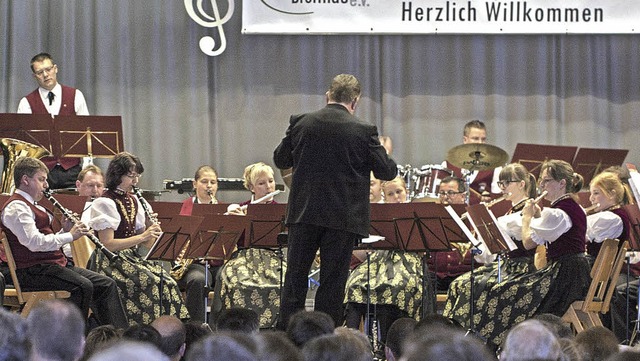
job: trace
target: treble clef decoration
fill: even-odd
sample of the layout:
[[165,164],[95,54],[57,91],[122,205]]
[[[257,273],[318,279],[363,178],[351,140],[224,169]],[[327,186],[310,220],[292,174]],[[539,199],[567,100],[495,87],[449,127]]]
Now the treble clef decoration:
[[[227,12],[224,17],[220,17],[220,11],[218,7],[217,0],[211,0],[211,7],[213,11],[213,17],[206,13],[203,7],[203,0],[184,0],[185,8],[189,16],[198,24],[204,27],[211,28],[219,28],[220,45],[216,50],[216,40],[210,36],[205,36],[200,39],[199,44],[201,51],[210,56],[217,56],[224,52],[226,48],[226,38],[224,32],[223,26],[233,15],[235,5],[233,0],[228,0],[228,5]],[[194,2],[196,2],[196,8],[194,8]]]

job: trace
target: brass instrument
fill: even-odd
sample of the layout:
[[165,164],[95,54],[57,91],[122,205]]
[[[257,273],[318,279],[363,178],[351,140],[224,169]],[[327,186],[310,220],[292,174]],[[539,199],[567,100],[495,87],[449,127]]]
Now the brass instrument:
[[[190,238],[185,244],[178,256],[175,260],[170,273],[174,279],[179,280],[183,277],[188,267],[193,263],[193,259],[183,259],[190,245]],[[205,190],[210,198],[209,204],[215,204],[216,202],[212,192],[210,189]]]
[[[61,211],[64,216],[70,220],[75,224],[77,224],[81,222],[79,218],[71,211],[60,204],[58,200],[54,198],[50,189],[45,189],[43,192],[45,198],[47,198],[53,205],[55,207]],[[117,260],[119,256],[111,251],[105,247],[95,234],[89,232],[86,236],[93,242],[97,249],[103,252],[103,253],[107,258],[110,262]]]
[[30,157],[38,159],[52,154],[49,151],[40,146],[12,138],[1,138],[0,143],[4,159],[2,174],[2,183],[0,192],[5,193],[11,193],[15,190],[14,175],[15,162],[20,157]]

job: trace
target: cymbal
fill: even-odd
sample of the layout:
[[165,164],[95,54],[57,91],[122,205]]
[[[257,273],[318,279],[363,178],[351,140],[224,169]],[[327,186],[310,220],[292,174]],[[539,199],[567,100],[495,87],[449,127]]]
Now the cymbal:
[[508,154],[503,150],[496,146],[484,143],[471,143],[469,144],[463,144],[450,149],[447,155],[447,161],[456,166],[465,169],[473,171],[479,171],[497,168],[497,167],[502,166],[508,161]]

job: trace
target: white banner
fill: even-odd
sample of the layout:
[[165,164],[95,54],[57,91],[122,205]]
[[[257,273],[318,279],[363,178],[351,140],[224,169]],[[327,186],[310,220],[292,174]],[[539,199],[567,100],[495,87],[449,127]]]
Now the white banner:
[[640,28],[640,0],[568,0],[484,1],[420,0],[243,0],[243,33],[250,34],[266,33],[291,34],[564,34],[568,33],[593,34],[636,33]]

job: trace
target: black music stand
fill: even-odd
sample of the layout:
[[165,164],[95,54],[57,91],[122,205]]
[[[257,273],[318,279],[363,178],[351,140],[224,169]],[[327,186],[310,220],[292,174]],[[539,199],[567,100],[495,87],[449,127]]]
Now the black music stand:
[[[154,243],[148,252],[143,258],[146,260],[161,260],[173,262],[180,254],[187,244],[195,235],[205,217],[176,215],[168,224],[163,224],[163,233]],[[187,258],[185,253],[185,260]]]
[[544,161],[552,159],[563,160],[571,164],[578,148],[574,146],[565,146],[545,145],[533,144],[517,143],[511,162],[513,163],[517,162],[521,164],[538,179],[539,178],[540,168]]
[[180,214],[182,203],[178,202],[156,201],[150,201],[149,203],[154,212],[157,213],[157,220],[163,225],[170,223],[172,219],[176,216]]
[[[468,238],[457,224],[444,206],[439,203],[412,203],[414,206],[412,217],[396,220],[401,238],[401,246],[405,251],[418,252],[424,252],[423,261],[423,317],[430,313],[435,313],[435,294],[437,291],[437,277],[435,277],[435,284],[429,288],[426,282],[427,277],[429,277],[429,268],[427,260],[432,252],[451,251],[452,247],[451,243],[466,243],[470,242]],[[461,211],[465,205],[451,205],[451,207]],[[432,289],[433,296],[427,299],[427,290]]]
[[286,231],[285,220],[287,204],[279,204],[274,203],[270,204],[250,204],[247,208],[247,215],[251,216],[248,242],[245,246],[249,248],[282,248],[284,245],[279,240],[279,235]]

